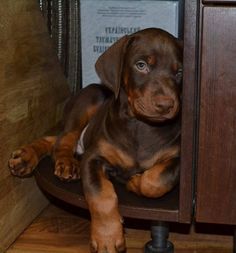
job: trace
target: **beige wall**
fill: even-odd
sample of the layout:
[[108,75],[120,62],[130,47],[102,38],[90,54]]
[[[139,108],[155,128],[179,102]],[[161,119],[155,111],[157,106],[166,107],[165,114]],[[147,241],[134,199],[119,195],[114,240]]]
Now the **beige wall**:
[[19,146],[32,140],[37,137],[41,136],[52,128],[60,119],[63,106],[69,94],[67,85],[64,76],[63,76],[50,40],[47,31],[44,21],[37,4],[37,0],[3,0],[0,6],[0,253],[2,253],[14,240],[25,227],[38,215],[48,202],[38,189],[33,178],[25,179],[16,178],[11,176],[8,169],[7,163],[10,153]]

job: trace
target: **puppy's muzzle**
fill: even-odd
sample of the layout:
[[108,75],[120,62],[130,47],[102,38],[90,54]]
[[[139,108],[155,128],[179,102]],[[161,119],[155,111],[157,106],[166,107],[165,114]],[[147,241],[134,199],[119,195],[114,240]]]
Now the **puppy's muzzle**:
[[154,105],[155,108],[158,113],[164,115],[168,114],[174,109],[175,103],[174,99],[171,98],[166,96],[159,96],[155,98]]
[[156,122],[161,122],[175,118],[178,115],[180,103],[178,99],[170,97],[171,96],[165,96],[161,95],[161,96],[142,97],[132,101],[133,103],[131,107],[133,110],[134,114],[143,119],[146,119],[147,121]]

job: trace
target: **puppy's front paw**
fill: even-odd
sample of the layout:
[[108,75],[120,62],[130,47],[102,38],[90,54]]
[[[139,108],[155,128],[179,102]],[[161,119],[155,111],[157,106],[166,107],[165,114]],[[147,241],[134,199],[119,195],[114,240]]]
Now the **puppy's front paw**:
[[37,165],[39,161],[39,159],[34,149],[30,146],[25,146],[15,151],[11,154],[11,158],[9,159],[8,163],[11,173],[15,176],[23,177],[28,175],[31,174]]
[[141,195],[140,187],[141,181],[141,175],[139,174],[135,174],[137,175],[132,176],[130,180],[127,182],[126,187],[128,190],[133,192],[137,194],[137,195]]
[[125,240],[124,238],[123,231],[123,227],[120,221],[102,221],[104,222],[94,221],[96,222],[92,222],[91,241],[91,252],[94,253],[122,253],[126,252]]
[[64,181],[68,181],[75,180],[80,178],[80,174],[79,161],[74,158],[66,157],[61,157],[57,159],[55,163],[55,169],[54,174],[59,178]]

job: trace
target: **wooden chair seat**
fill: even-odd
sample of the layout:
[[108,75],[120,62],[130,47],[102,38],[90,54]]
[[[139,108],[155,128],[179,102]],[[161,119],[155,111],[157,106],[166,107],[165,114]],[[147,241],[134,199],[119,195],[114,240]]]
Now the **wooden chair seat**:
[[[113,182],[115,190],[118,196],[119,204],[119,208],[122,216],[126,217],[143,219],[155,221],[151,227],[151,241],[147,242],[144,249],[145,253],[174,253],[174,246],[168,239],[169,230],[166,221],[178,221],[179,197],[179,188],[177,187],[169,193],[161,198],[156,199],[152,199],[138,196],[131,192],[127,191],[123,184]],[[39,164],[35,171],[35,176],[37,183],[42,190],[59,199],[74,206],[87,209],[87,205],[84,197],[81,180],[70,182],[63,182],[54,175],[54,163],[50,157],[45,157]]]
[[[118,196],[119,204],[119,208],[122,216],[136,218],[152,220],[177,221],[178,217],[179,193],[179,188],[177,187],[172,191],[161,198],[156,199],[152,199],[138,196],[135,194],[126,190],[125,186],[119,183],[113,182],[116,192]],[[37,183],[41,189],[45,191],[55,197],[66,202],[75,206],[83,208],[87,208],[87,206],[83,193],[82,185],[80,180],[71,182],[64,182],[58,179],[53,173],[54,169],[54,165],[52,159],[49,157],[45,157],[39,164],[35,172],[35,176]]]

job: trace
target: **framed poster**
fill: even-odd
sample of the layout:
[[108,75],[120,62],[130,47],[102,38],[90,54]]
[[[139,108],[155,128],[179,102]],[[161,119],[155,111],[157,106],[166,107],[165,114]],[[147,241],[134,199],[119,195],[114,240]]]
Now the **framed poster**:
[[161,28],[169,32],[178,38],[179,32],[179,10],[180,6],[179,1],[138,0],[80,0],[81,33],[81,48],[82,70],[82,87],[84,87],[91,83],[100,83],[99,79],[97,76],[94,65],[98,57],[112,44],[124,35],[133,33],[141,29],[152,27],[156,27]]

